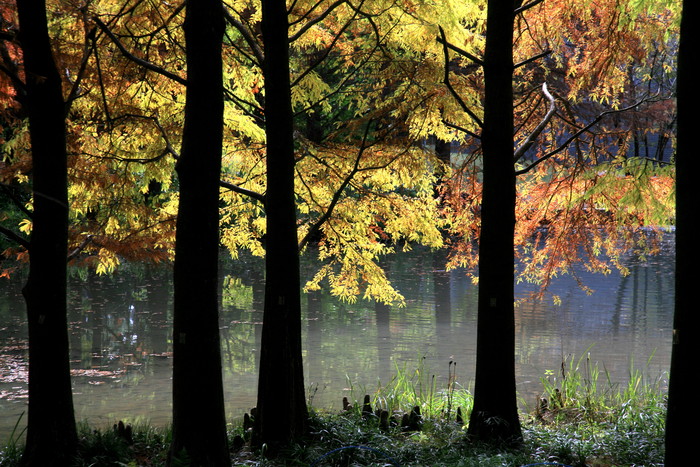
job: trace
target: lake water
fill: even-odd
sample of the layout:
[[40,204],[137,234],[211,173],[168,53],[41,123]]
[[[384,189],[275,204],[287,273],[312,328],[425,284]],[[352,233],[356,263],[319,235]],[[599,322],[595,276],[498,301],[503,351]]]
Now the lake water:
[[[475,361],[477,289],[462,271],[444,271],[440,254],[418,249],[392,257],[388,263],[389,276],[406,298],[405,308],[389,308],[366,302],[342,303],[322,292],[303,296],[305,375],[314,406],[340,409],[343,396],[371,393],[380,382],[388,382],[399,367],[411,371],[421,367],[424,375],[434,375],[438,388],[446,387],[450,368],[455,369],[458,382],[468,388],[472,382]],[[604,276],[578,271],[585,284],[595,291],[586,295],[570,276],[556,279],[550,290],[562,299],[557,306],[549,299],[523,301],[516,309],[516,334],[518,391],[524,403],[532,404],[541,390],[540,379],[547,370],[558,371],[564,358],[577,358],[588,352],[613,381],[625,384],[631,368],[640,369],[651,380],[663,379],[669,366],[674,296],[674,262],[673,235],[668,236],[660,254],[643,261],[630,257],[626,262],[632,274],[623,277],[616,273]],[[160,426],[170,423],[172,272],[164,266],[129,265],[110,277],[73,277],[70,281],[69,311],[70,335],[76,417],[99,427],[111,426],[116,420],[147,421]],[[221,327],[225,393],[229,420],[240,416],[255,404],[257,381],[256,375],[262,316],[262,261],[253,259],[221,262]],[[21,288],[26,278],[19,274],[10,279],[0,279],[0,444],[4,444],[26,408],[26,320]],[[527,297],[533,286],[517,285],[517,297]],[[305,266],[304,273],[310,277],[312,266]]]

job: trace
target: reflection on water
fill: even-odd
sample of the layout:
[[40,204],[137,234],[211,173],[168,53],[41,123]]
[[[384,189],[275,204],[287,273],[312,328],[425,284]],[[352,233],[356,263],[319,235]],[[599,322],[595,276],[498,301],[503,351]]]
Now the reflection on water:
[[[338,408],[352,386],[357,397],[390,379],[398,367],[411,371],[419,367],[435,376],[438,386],[447,384],[449,361],[456,362],[457,380],[468,387],[473,377],[476,334],[476,288],[462,271],[444,271],[441,253],[417,250],[392,257],[387,262],[389,275],[406,298],[407,307],[394,308],[367,302],[341,303],[322,291],[304,295],[304,351],[307,382],[315,407]],[[171,280],[169,268],[130,264],[112,277],[76,276],[70,280],[69,320],[76,416],[98,426],[109,426],[118,419],[145,420],[162,426],[170,422]],[[516,310],[517,370],[520,397],[531,403],[540,389],[539,380],[547,370],[556,370],[565,356],[579,356],[590,349],[593,360],[599,362],[616,382],[625,382],[632,364],[652,378],[664,374],[670,361],[670,342],[673,307],[673,248],[671,236],[662,253],[644,262],[629,258],[630,276],[579,274],[594,293],[587,296],[570,276],[557,279],[550,290],[561,298],[561,304],[553,305],[551,299],[524,300]],[[262,262],[255,259],[222,262],[220,284],[222,349],[228,418],[238,417],[254,405],[257,382],[256,369],[262,317]],[[26,409],[26,328],[21,290],[25,277],[0,279],[0,443],[4,443],[18,418]],[[519,297],[527,297],[534,287],[520,284],[515,291]],[[303,272],[310,277],[314,267],[306,265]]]

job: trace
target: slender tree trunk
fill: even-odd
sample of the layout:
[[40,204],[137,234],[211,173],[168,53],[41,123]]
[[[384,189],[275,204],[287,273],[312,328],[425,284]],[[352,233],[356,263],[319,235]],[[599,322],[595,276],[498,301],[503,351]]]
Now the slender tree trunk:
[[519,442],[522,437],[517,408],[515,373],[514,280],[515,183],[513,137],[513,90],[512,86],[513,66],[512,46],[513,36],[513,0],[488,0],[486,40],[484,62],[485,95],[484,100],[484,120],[482,134],[483,164],[483,192],[479,249],[479,288],[477,328],[477,354],[473,409],[468,430],[469,436],[482,441]]
[[697,400],[694,379],[697,373],[697,361],[700,351],[696,334],[700,324],[697,296],[697,266],[700,261],[700,251],[697,246],[696,235],[697,211],[700,199],[695,180],[700,168],[700,161],[696,155],[696,147],[694,122],[699,103],[695,87],[693,67],[697,32],[696,26],[692,22],[698,18],[698,3],[685,0],[683,4],[678,62],[677,97],[678,118],[677,123],[676,192],[676,250],[675,303],[672,350],[667,410],[665,466],[670,467],[685,465],[696,456],[696,427],[700,416]]
[[197,0],[187,2],[184,28],[186,41],[187,79],[185,117],[181,155],[176,168],[180,185],[180,196],[177,220],[174,285],[173,438],[169,462],[179,457],[195,466],[216,466],[231,465],[227,444],[221,361],[218,306],[219,195],[223,124],[223,93],[221,48],[224,28],[223,5],[219,0]]
[[22,460],[25,465],[47,466],[67,465],[75,452],[77,441],[70,376],[66,294],[67,278],[67,239],[68,217],[65,108],[60,77],[53,58],[48,31],[45,2],[40,0],[17,0],[27,92],[29,125],[32,155],[33,211],[29,276],[23,291],[27,306],[29,347],[28,418],[26,445]]
[[294,188],[294,148],[289,59],[287,10],[285,0],[262,0],[262,29],[265,59],[263,70],[265,82],[265,114],[267,145],[266,240],[266,283],[254,443],[258,445],[267,444],[272,450],[293,440],[306,431],[308,415],[305,398],[301,338],[301,316],[299,259]]

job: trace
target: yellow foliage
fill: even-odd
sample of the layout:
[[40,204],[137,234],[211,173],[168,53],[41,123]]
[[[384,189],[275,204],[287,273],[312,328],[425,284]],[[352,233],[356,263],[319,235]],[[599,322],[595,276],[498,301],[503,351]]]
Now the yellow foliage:
[[[449,267],[476,267],[481,186],[476,135],[480,129],[483,76],[478,63],[456,50],[481,58],[483,52],[486,4],[483,0],[438,2],[377,0],[337,5],[331,0],[297,0],[289,13],[292,96],[298,122],[296,180],[299,240],[305,252],[317,254],[322,265],[305,287],[312,291],[327,283],[333,294],[347,301],[363,298],[401,304],[404,298],[394,289],[380,266],[383,257],[417,242],[432,248],[451,247]],[[164,261],[172,258],[178,197],[175,165],[181,138],[185,100],[185,86],[154,71],[148,71],[125,56],[101,28],[96,29],[94,46],[87,34],[95,25],[91,18],[100,17],[132,55],[185,79],[181,2],[97,0],[83,4],[51,0],[51,31],[60,68],[65,71],[65,96],[70,93],[85,63],[67,118],[70,187],[71,249],[90,238],[79,259],[104,274],[112,271],[124,260]],[[667,222],[673,199],[672,173],[650,170],[638,161],[617,161],[598,166],[593,153],[584,164],[569,164],[563,156],[520,178],[516,240],[520,257],[528,259],[519,278],[544,283],[556,274],[567,272],[581,257],[572,244],[586,245],[590,268],[601,271],[620,266],[620,251],[633,240],[630,231]],[[628,66],[641,66],[659,37],[677,18],[663,6],[647,7],[637,0],[609,2],[555,0],[541,3],[516,18],[515,61],[523,61],[548,49],[547,63],[516,68],[516,89],[522,100],[516,107],[517,143],[524,139],[545,107],[529,97],[547,80],[561,103],[621,106],[631,86]],[[240,31],[229,24],[223,49],[226,90],[222,181],[229,185],[221,190],[221,244],[235,257],[240,248],[264,256],[266,172],[264,119],[265,88],[258,58]],[[12,128],[3,136],[0,181],[27,187],[31,165],[26,121],[12,121]],[[259,1],[235,0],[225,3],[229,13],[258,41],[261,10]],[[427,137],[464,144],[461,155],[453,154],[454,171],[423,148]],[[559,134],[552,129],[541,136],[535,158],[556,144]],[[452,48],[448,50],[449,82],[461,102],[445,86],[445,46],[438,40],[440,27]],[[32,224],[26,218],[16,228],[28,236]],[[308,128],[318,124],[320,136]],[[318,243],[311,248],[307,235]],[[447,242],[443,233],[455,234]],[[604,252],[611,260],[598,260]]]

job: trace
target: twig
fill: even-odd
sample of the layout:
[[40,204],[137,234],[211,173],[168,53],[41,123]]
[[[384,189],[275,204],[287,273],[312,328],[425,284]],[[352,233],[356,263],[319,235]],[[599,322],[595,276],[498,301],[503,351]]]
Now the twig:
[[530,171],[540,164],[557,154],[565,150],[573,141],[577,140],[579,136],[586,132],[604,118],[609,115],[620,113],[632,110],[640,106],[645,103],[653,101],[655,98],[645,98],[627,107],[621,109],[609,110],[602,112],[587,124],[574,133],[564,142],[555,149],[539,158],[523,169],[516,171],[516,176],[524,174]]
[[542,91],[549,102],[549,108],[546,114],[534,130],[530,134],[519,148],[517,148],[514,154],[514,160],[517,161],[530,149],[554,115],[556,110],[556,105],[554,97],[549,92],[547,88],[546,81],[542,86]]
[[446,39],[444,30],[440,25],[439,28],[440,34],[442,40],[445,64],[443,81],[464,112],[468,114],[477,124],[478,126],[483,127],[483,122],[479,118],[466,104],[456,91],[452,85],[449,78],[449,60],[448,43]]
[[166,70],[163,68],[148,61],[138,58],[126,49],[126,48],[111,30],[97,17],[93,19],[98,26],[112,41],[126,58],[147,69],[166,77],[183,85],[187,85],[187,80],[176,74]]

